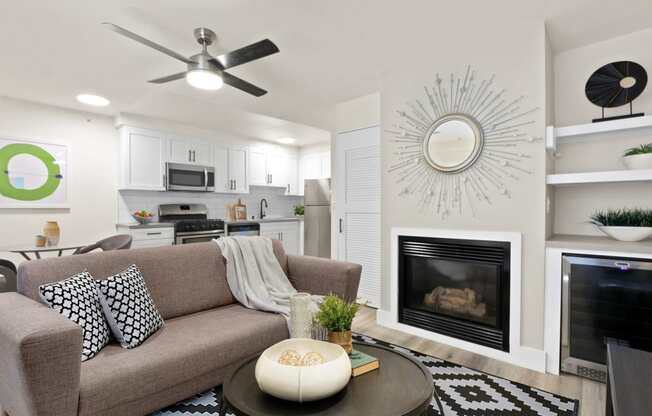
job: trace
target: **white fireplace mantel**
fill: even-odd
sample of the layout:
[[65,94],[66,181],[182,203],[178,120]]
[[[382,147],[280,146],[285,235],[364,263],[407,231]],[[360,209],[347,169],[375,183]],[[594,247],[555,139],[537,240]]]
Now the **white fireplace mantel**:
[[[377,310],[377,321],[379,325],[398,330],[417,336],[520,366],[545,373],[546,365],[545,351],[521,345],[521,273],[522,235],[518,232],[477,231],[417,228],[404,228],[394,227],[391,231],[391,251],[390,268],[391,272],[390,295],[390,310]],[[510,312],[509,335],[510,353],[411,326],[398,322],[398,236],[409,236],[439,238],[479,240],[510,242]]]

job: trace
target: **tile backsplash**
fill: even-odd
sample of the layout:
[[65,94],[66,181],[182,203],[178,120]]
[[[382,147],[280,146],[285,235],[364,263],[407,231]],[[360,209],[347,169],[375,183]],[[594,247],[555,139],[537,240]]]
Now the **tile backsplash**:
[[159,204],[182,203],[204,203],[209,209],[209,218],[226,218],[226,204],[235,203],[239,197],[246,204],[248,218],[259,215],[260,199],[265,198],[268,202],[267,215],[274,216],[294,216],[294,205],[303,204],[303,196],[284,196],[285,188],[279,188],[250,186],[250,194],[232,194],[177,192],[138,191],[126,190],[118,192],[118,223],[126,223],[133,222],[131,213],[143,209],[150,211],[157,215]]

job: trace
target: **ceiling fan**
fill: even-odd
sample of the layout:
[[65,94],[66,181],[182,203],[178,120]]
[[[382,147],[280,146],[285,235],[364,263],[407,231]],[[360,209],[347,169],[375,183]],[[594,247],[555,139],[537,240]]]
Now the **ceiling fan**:
[[183,62],[188,66],[186,71],[147,81],[156,84],[161,84],[185,78],[190,85],[196,88],[208,90],[216,90],[226,84],[258,97],[265,95],[267,91],[226,72],[224,70],[279,52],[278,47],[268,38],[214,58],[206,48],[218,38],[214,32],[205,28],[198,28],[194,30],[194,35],[197,41],[202,47],[202,51],[194,56],[186,57],[165,47],[111,23],[103,23],[113,31]]

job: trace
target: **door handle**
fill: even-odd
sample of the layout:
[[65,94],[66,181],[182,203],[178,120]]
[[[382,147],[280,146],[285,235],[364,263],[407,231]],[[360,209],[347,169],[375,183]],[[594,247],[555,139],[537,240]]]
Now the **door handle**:
[[340,217],[339,222],[339,233],[342,233],[343,231],[343,221]]
[[233,190],[237,190],[237,180],[234,179],[233,182]]
[[196,152],[194,149],[192,152],[193,162],[196,162]]
[[190,162],[192,161],[191,154],[191,150],[188,150],[188,161]]
[[287,193],[289,194],[291,193],[290,184],[288,184],[287,187]]
[[204,178],[205,190],[208,191],[208,172],[206,168],[204,168]]

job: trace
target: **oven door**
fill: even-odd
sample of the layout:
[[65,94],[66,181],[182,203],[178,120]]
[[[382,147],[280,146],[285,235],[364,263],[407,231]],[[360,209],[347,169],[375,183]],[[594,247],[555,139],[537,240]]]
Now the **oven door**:
[[212,241],[214,239],[220,238],[224,236],[224,230],[210,230],[208,231],[196,231],[188,232],[176,233],[175,238],[175,244],[186,244],[206,242]]
[[166,163],[166,189],[170,191],[188,191],[211,192],[215,190],[214,181],[215,175],[213,167],[173,163]]

